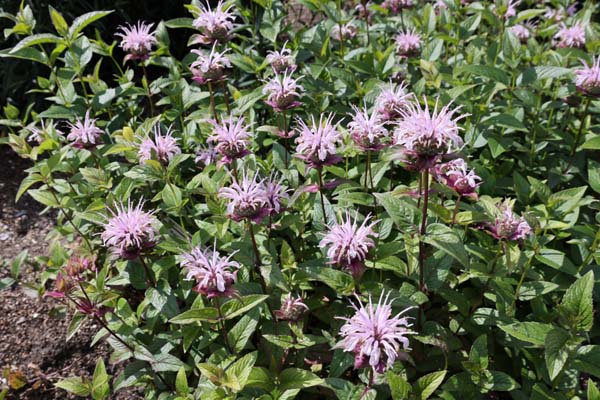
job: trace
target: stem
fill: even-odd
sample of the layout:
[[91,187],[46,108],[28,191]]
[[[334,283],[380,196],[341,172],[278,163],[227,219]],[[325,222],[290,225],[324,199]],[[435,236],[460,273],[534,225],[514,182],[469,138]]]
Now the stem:
[[394,165],[393,161],[391,161],[390,166],[390,191],[393,191],[393,187],[394,171]]
[[400,12],[401,28],[403,32],[405,29],[404,22],[403,11],[403,7],[402,9],[401,7]]
[[323,188],[322,167],[317,167],[319,182],[319,191],[321,203],[321,206],[323,215],[324,223],[327,227],[328,223],[327,222],[327,217],[324,202]]
[[254,231],[252,223],[248,220],[248,225],[251,238],[254,252],[255,256],[255,267],[257,267],[258,268],[261,264],[261,259],[259,251],[255,237]]
[[288,131],[287,124],[287,117],[286,110],[283,110],[283,129],[285,137],[284,142],[284,146],[285,150],[284,155],[285,168],[288,169],[289,165],[288,160],[288,146],[289,148],[287,129]]
[[422,182],[424,197],[421,226],[420,230],[419,247],[419,287],[420,291],[425,292],[424,283],[424,272],[425,252],[425,248],[424,237],[426,233],[427,223],[427,216],[429,197],[429,170],[430,169],[426,168],[422,176]]
[[581,119],[580,125],[575,137],[575,139],[570,153],[571,157],[573,157],[578,146],[579,141],[584,127],[586,118],[587,118],[589,107],[591,103],[591,98],[587,97],[586,102],[582,118]]
[[343,60],[344,52],[344,39],[342,33],[342,26],[343,28],[342,19],[341,0],[337,0],[336,3],[338,14],[339,35],[340,47],[340,54]]
[[530,257],[528,261],[524,267],[520,279],[516,288],[515,295],[513,299],[511,308],[514,310],[516,302],[518,299],[518,295],[519,297],[521,287],[524,281],[524,279],[534,257]]
[[[79,235],[86,243],[90,251],[90,253],[93,249],[91,244],[87,238],[79,229],[74,223],[70,217],[63,208],[59,206],[59,209],[67,220],[73,227],[74,229]],[[61,204],[53,188],[49,185],[48,186],[48,187],[53,197],[57,204]]]
[[233,352],[228,339],[227,333],[223,316],[222,312],[221,303],[219,297],[217,297],[219,296],[215,297],[215,301],[219,319],[219,323],[223,338],[226,346],[229,352],[229,353],[233,354]]
[[141,62],[145,84],[146,93],[148,100],[149,103],[151,116],[155,115],[154,105],[152,99],[152,97],[148,81],[146,69],[145,65]]
[[231,114],[231,110],[229,100],[229,95],[227,86],[225,82],[226,81],[222,81],[223,90],[223,94],[227,112],[229,114]]
[[208,82],[208,85],[210,97],[210,105],[211,111],[216,122],[219,123],[219,119],[216,113],[215,106],[215,102],[213,89],[212,84],[211,82]]
[[231,162],[230,169],[232,173],[236,183],[238,182],[237,165],[236,159],[233,159]]
[[362,400],[367,394],[370,390],[373,384],[374,380],[374,373],[372,367],[370,370],[369,382],[362,393],[359,399],[360,400]]
[[156,280],[155,280],[153,275],[146,263],[141,255],[139,255],[138,258],[144,269],[149,281],[152,285],[154,287],[156,287]]
[[371,192],[374,192],[373,176],[372,172],[371,163],[371,152],[369,149],[367,152],[367,161],[368,175],[370,183],[370,188]]
[[367,1],[365,0],[362,1],[363,8],[365,15],[366,30],[367,40],[367,46],[371,45],[370,44],[370,30],[369,13],[367,7]]
[[456,218],[459,208],[462,197],[460,194],[455,205],[452,217],[451,226],[453,226],[456,222]]

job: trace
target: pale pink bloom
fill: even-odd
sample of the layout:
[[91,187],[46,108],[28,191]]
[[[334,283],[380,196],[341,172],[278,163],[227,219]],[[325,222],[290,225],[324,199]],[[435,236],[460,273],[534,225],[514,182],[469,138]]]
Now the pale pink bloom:
[[441,9],[448,9],[448,6],[444,0],[436,0],[433,6],[436,11],[436,14],[439,14]]
[[515,16],[516,16],[517,12],[516,8],[521,2],[521,0],[513,1],[515,0],[510,0],[508,3],[506,11],[503,18],[508,19]]
[[147,24],[141,21],[138,21],[137,25],[120,26],[119,29],[122,30],[115,35],[122,38],[120,45],[120,47],[129,54],[125,57],[125,61],[130,60],[146,60],[153,46],[157,44],[157,40],[155,37],[155,32],[151,30],[154,24]]
[[234,27],[233,21],[235,17],[231,11],[232,5],[225,7],[221,0],[214,9],[211,8],[208,0],[206,6],[201,3],[200,8],[195,9],[197,16],[193,21],[193,26],[200,30],[201,34],[195,36],[190,44],[207,44],[224,43],[230,40],[230,34]]
[[412,0],[385,0],[380,6],[384,8],[395,14],[396,14],[401,11],[401,10],[410,8],[414,6],[414,1]]
[[270,215],[277,215],[282,211],[283,207],[282,202],[285,201],[289,201],[288,189],[282,185],[283,177],[277,179],[275,174],[272,174],[268,179],[263,180],[264,191],[266,195],[268,206],[270,211]]
[[590,65],[582,59],[583,67],[575,70],[574,73],[576,77],[575,82],[577,90],[585,94],[596,96],[600,94],[600,58],[593,57]]
[[405,108],[412,94],[406,93],[406,84],[395,85],[391,83],[387,87],[383,87],[375,101],[375,108],[377,113],[379,113],[380,117],[384,122],[397,120],[401,116],[400,112]]
[[72,146],[78,148],[92,148],[101,143],[101,136],[103,132],[101,129],[96,126],[96,119],[90,118],[90,110],[87,110],[83,120],[77,119],[75,123],[67,123],[70,129],[66,139],[71,142]]
[[219,153],[215,147],[211,144],[209,144],[205,147],[201,147],[197,150],[195,159],[195,163],[201,165],[205,167],[214,163],[217,162],[218,157]]
[[404,32],[401,32],[396,35],[395,40],[396,47],[396,51],[400,56],[405,57],[409,57],[417,54],[421,47],[421,38],[419,34],[413,29],[408,29]]
[[343,41],[352,40],[356,36],[357,30],[355,26],[350,22],[346,23],[341,26],[338,24],[334,25],[331,31],[331,36],[334,40],[338,41],[345,40]]
[[434,110],[430,112],[427,99],[424,98],[425,108],[421,106],[417,100],[410,102],[405,109],[401,111],[402,118],[398,123],[395,131],[396,143],[402,146],[401,155],[411,158],[415,158],[415,167],[419,169],[428,168],[441,156],[455,152],[462,147],[463,142],[459,134],[460,129],[457,122],[467,115],[456,115],[460,108],[451,109],[449,104],[439,109],[439,99],[436,100]]
[[280,112],[294,108],[302,104],[297,99],[301,96],[301,92],[305,90],[303,87],[297,83],[299,78],[296,79],[292,78],[287,72],[282,75],[276,75],[267,82],[262,91],[263,93],[269,95],[266,103],[272,107],[275,111]]
[[317,124],[313,115],[311,118],[311,124],[310,128],[303,120],[298,119],[298,125],[299,136],[296,140],[297,146],[296,150],[297,154],[296,156],[306,162],[311,167],[319,168],[325,165],[332,165],[342,160],[337,154],[338,146],[342,144],[343,139],[342,135],[338,130],[339,123],[333,124],[334,115],[331,114],[325,118],[322,113]]
[[519,217],[513,213],[510,201],[507,199],[502,203],[498,204],[499,214],[494,223],[489,223],[486,225],[491,234],[496,238],[502,240],[510,240],[514,241],[523,239],[532,233],[532,229],[523,216]]
[[41,127],[39,128],[32,124],[24,128],[31,134],[27,138],[28,141],[35,141],[40,144],[43,142],[50,133],[50,132],[55,131],[59,135],[63,136],[63,133],[57,129],[52,121],[46,127],[45,120],[40,120]]
[[170,127],[164,135],[162,133],[159,125],[155,125],[153,130],[154,138],[149,136],[144,138],[139,147],[138,156],[140,163],[144,163],[146,161],[154,159],[166,165],[176,155],[182,153],[177,143],[178,139],[174,138],[171,133]]
[[373,15],[373,12],[369,9],[373,2],[369,1],[364,4],[362,3],[358,3],[355,8],[357,15],[358,19],[365,20],[366,20],[370,23],[372,19]]
[[566,12],[569,17],[573,17],[576,14],[578,6],[578,1],[575,1],[567,7]]
[[561,48],[584,48],[586,41],[586,36],[585,27],[578,23],[575,23],[572,27],[568,27],[564,24],[561,24],[561,28],[554,37],[554,40],[557,41],[556,47]]
[[250,154],[249,150],[251,135],[249,126],[245,124],[244,117],[234,118],[232,114],[227,119],[223,119],[220,123],[214,120],[207,121],[214,127],[214,131],[207,141],[214,143],[216,151],[222,156],[219,165],[229,164],[234,160]]
[[348,211],[343,219],[341,223],[334,222],[334,224],[328,227],[328,231],[324,238],[319,243],[320,248],[327,249],[327,256],[329,263],[340,266],[347,269],[355,278],[359,278],[363,273],[365,268],[364,264],[370,249],[375,246],[374,238],[378,236],[372,229],[379,221],[370,221],[370,215],[367,216],[359,226],[356,215],[353,220]]
[[260,223],[270,212],[269,199],[263,181],[257,181],[258,175],[251,178],[244,173],[243,177],[239,182],[234,180],[229,187],[224,187],[219,190],[218,197],[230,200],[227,206],[227,212],[229,217],[238,222],[245,219],[250,220],[256,223]]
[[348,352],[354,353],[355,357],[354,369],[370,367],[378,373],[382,373],[391,368],[397,359],[403,360],[407,358],[406,351],[410,350],[408,336],[417,333],[410,330],[409,317],[400,317],[411,308],[406,309],[392,317],[392,301],[389,300],[390,292],[386,295],[382,292],[378,304],[374,305],[369,294],[369,301],[365,307],[357,295],[358,305],[352,303],[355,313],[351,318],[339,317],[347,322],[340,328],[340,335],[344,338],[333,347]]
[[530,27],[522,24],[518,24],[511,27],[510,26],[510,30],[515,36],[518,39],[523,43],[526,43],[527,41],[531,36],[531,34]]
[[461,196],[471,197],[475,200],[477,200],[476,188],[481,184],[481,178],[475,174],[473,170],[469,171],[466,162],[462,159],[459,158],[445,163],[436,165],[433,172],[436,180],[440,183],[447,186],[457,192]]
[[545,19],[552,22],[558,22],[562,21],[565,17],[565,11],[562,7],[557,9],[554,9],[547,7],[544,15],[544,19]]
[[210,53],[200,50],[195,49],[191,52],[199,56],[190,66],[193,75],[192,79],[199,84],[203,84],[211,82],[218,82],[223,80],[226,75],[226,69],[232,68],[230,61],[224,54],[230,49],[227,49],[220,53],[221,52],[216,51],[216,43],[214,44]]
[[309,309],[303,301],[303,300],[300,296],[296,297],[292,297],[291,293],[288,293],[282,302],[280,309],[274,312],[275,316],[280,320],[288,321],[293,322],[300,320],[303,314]]
[[183,260],[181,264],[187,271],[186,279],[196,281],[193,290],[209,298],[218,297],[231,297],[234,293],[232,286],[237,281],[237,272],[241,267],[239,263],[231,260],[234,253],[226,257],[221,257],[216,249],[216,241],[214,247],[215,248],[203,250],[200,246],[194,248],[188,253],[182,255]]
[[369,113],[366,107],[362,110],[352,104],[354,112],[351,122],[348,125],[348,129],[353,140],[357,146],[366,151],[377,151],[393,143],[389,133],[384,125],[384,121],[380,119],[380,114],[376,112]]
[[294,72],[298,66],[295,63],[295,58],[292,54],[291,50],[285,47],[287,43],[286,42],[281,50],[277,51],[269,51],[267,54],[266,59],[272,68],[275,73],[278,74],[289,72]]
[[112,215],[104,225],[104,230],[101,235],[104,246],[111,248],[114,254],[119,256],[123,259],[128,260],[134,259],[139,256],[141,252],[154,246],[158,236],[158,232],[154,226],[156,221],[153,215],[154,211],[150,213],[143,211],[144,202],[141,199],[137,206],[133,207],[130,199],[126,207],[123,203],[114,205],[114,210],[109,210]]

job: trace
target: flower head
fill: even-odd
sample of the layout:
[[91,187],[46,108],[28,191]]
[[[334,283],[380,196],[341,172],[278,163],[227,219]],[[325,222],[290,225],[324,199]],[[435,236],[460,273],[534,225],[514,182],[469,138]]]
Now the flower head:
[[375,107],[376,111],[379,115],[381,120],[386,121],[395,121],[401,116],[400,111],[406,107],[406,106],[411,95],[406,92],[406,85],[403,84],[397,85],[390,83],[388,87],[383,87],[375,101]]
[[129,54],[125,57],[125,61],[130,60],[146,60],[153,46],[157,44],[157,40],[155,37],[155,33],[151,30],[154,24],[147,24],[141,21],[138,21],[137,25],[120,26],[119,29],[122,30],[115,35],[120,36],[122,40],[119,46]]
[[333,125],[333,113],[325,118],[322,113],[317,124],[314,116],[311,116],[311,124],[310,128],[303,120],[298,119],[298,125],[299,136],[296,140],[297,146],[297,157],[303,160],[311,167],[319,168],[325,165],[332,165],[342,160],[337,154],[338,147],[342,142],[342,136],[338,129],[339,122]]
[[297,83],[299,78],[295,79],[293,78],[286,72],[282,75],[276,75],[267,82],[263,89],[263,94],[267,94],[268,96],[266,103],[272,107],[275,111],[280,112],[294,108],[302,104],[297,99],[301,96],[300,92],[304,90],[302,86]]
[[552,22],[558,22],[562,21],[565,17],[565,11],[562,7],[557,9],[549,8],[551,7],[546,7],[545,11],[544,18],[545,19]]
[[352,120],[348,125],[351,137],[358,147],[366,151],[377,151],[391,144],[391,139],[388,130],[385,128],[384,123],[380,118],[380,114],[376,112],[369,113],[366,107],[362,110],[352,104],[353,111]]
[[91,148],[101,143],[101,135],[104,132],[95,125],[96,119],[90,118],[90,112],[88,109],[83,120],[77,119],[74,124],[68,123],[70,130],[67,136],[67,140],[71,142],[72,146],[78,148]]
[[499,240],[518,240],[523,239],[532,233],[532,229],[525,219],[524,217],[519,217],[513,213],[510,201],[507,199],[502,203],[498,204],[499,214],[496,218],[493,224],[489,223],[488,222],[487,227],[492,235]]
[[369,367],[378,373],[382,373],[393,365],[396,360],[405,358],[405,351],[410,350],[408,336],[417,333],[408,329],[412,326],[408,321],[409,317],[400,317],[411,308],[406,309],[392,317],[392,310],[389,298],[390,292],[386,295],[382,292],[378,304],[374,305],[370,296],[366,307],[356,295],[359,305],[351,304],[356,313],[350,318],[340,318],[346,321],[340,330],[340,335],[344,338],[333,347],[339,348],[346,352],[352,352],[355,356],[355,369]]
[[234,253],[226,257],[220,256],[216,249],[216,241],[213,250],[206,249],[204,250],[199,246],[194,248],[188,253],[182,255],[183,260],[181,264],[187,271],[186,280],[195,280],[196,283],[193,290],[210,298],[217,297],[230,297],[234,292],[231,286],[237,281],[237,273],[241,266],[237,262],[230,260]]
[[568,27],[564,24],[561,24],[561,28],[554,37],[557,42],[556,46],[559,48],[581,48],[585,46],[586,40],[586,36],[585,27],[578,23],[575,23],[572,27]]
[[218,150],[211,144],[209,144],[205,147],[201,147],[196,151],[195,164],[200,164],[203,168],[216,162],[219,154]]
[[216,151],[223,156],[219,162],[221,165],[230,163],[237,158],[241,158],[249,154],[250,141],[251,137],[250,128],[245,122],[244,117],[238,117],[236,120],[231,114],[227,119],[223,119],[220,123],[214,120],[207,121],[214,127],[214,133],[208,139],[208,141],[214,143]]
[[297,321],[301,318],[303,313],[309,309],[303,301],[302,297],[293,297],[289,292],[282,302],[280,309],[274,312],[275,316],[280,320],[289,321],[293,322]]
[[197,10],[197,16],[193,21],[193,26],[202,32],[193,39],[192,44],[207,44],[224,43],[230,40],[230,33],[234,27],[233,22],[235,17],[231,11],[232,5],[225,6],[221,0],[213,10],[207,0],[206,7],[203,3]]
[[40,144],[49,136],[52,131],[56,132],[59,136],[64,134],[56,128],[53,122],[51,122],[46,127],[45,120],[40,120],[41,127],[38,127],[32,124],[24,128],[31,134],[27,138],[28,141],[35,141]]
[[364,261],[366,260],[369,250],[375,246],[374,238],[378,236],[373,230],[378,221],[370,221],[370,215],[365,218],[360,226],[357,221],[357,214],[353,221],[348,211],[341,224],[335,223],[329,227],[328,231],[324,238],[320,241],[319,246],[327,249],[327,255],[330,264],[334,264],[346,268],[356,278],[360,277],[364,271]]
[[380,6],[388,10],[394,14],[396,14],[401,11],[401,10],[410,8],[414,6],[414,1],[412,0],[385,0]]
[[436,165],[434,169],[434,176],[436,180],[452,189],[462,196],[470,197],[476,200],[477,198],[476,189],[481,183],[481,178],[475,174],[473,170],[469,171],[466,162],[462,159],[459,158],[445,163]]
[[396,46],[396,50],[399,55],[403,57],[409,57],[417,54],[421,47],[421,38],[419,34],[413,29],[408,29],[404,32],[401,32],[396,35],[395,40]]
[[593,57],[591,65],[582,60],[583,68],[576,69],[574,73],[576,77],[575,82],[577,90],[585,94],[595,96],[600,95],[600,58]]
[[339,41],[344,41],[351,40],[357,35],[357,30],[355,26],[350,22],[347,23],[340,26],[339,24],[334,25],[331,31],[331,36],[334,40]]
[[278,74],[289,72],[294,72],[298,66],[295,63],[295,58],[292,54],[291,50],[285,47],[286,42],[281,50],[277,51],[268,51],[266,59],[275,73]]
[[510,30],[515,36],[518,39],[523,43],[526,43],[527,41],[531,36],[531,26],[520,24],[518,24],[511,27],[510,26]]
[[170,128],[164,135],[161,132],[159,124],[154,126],[154,140],[150,137],[144,138],[139,147],[138,156],[140,163],[153,159],[155,159],[165,165],[177,154],[182,153],[177,143],[177,139],[172,136]]
[[216,50],[216,43],[212,48],[210,53],[200,50],[192,49],[192,53],[197,54],[198,58],[192,63],[190,67],[193,76],[192,79],[199,84],[203,84],[211,82],[218,82],[224,79],[226,75],[226,69],[231,68],[231,64],[229,60],[224,54],[229,50],[227,49],[221,53]]
[[409,103],[405,109],[401,111],[402,118],[395,129],[396,142],[401,145],[403,155],[415,159],[417,168],[426,167],[441,156],[448,154],[457,150],[464,144],[459,134],[459,128],[457,122],[467,115],[454,116],[460,108],[451,109],[449,104],[439,109],[439,99],[437,99],[434,110],[430,112],[426,97],[424,98],[425,104],[424,108],[416,101]]
[[112,215],[104,225],[104,230],[101,235],[104,246],[112,248],[113,252],[117,255],[126,260],[134,259],[139,256],[141,252],[154,246],[158,235],[156,228],[154,227],[155,219],[152,213],[143,211],[144,202],[140,200],[137,206],[133,207],[130,199],[126,207],[123,203],[114,206],[114,210],[109,210]]
[[257,175],[251,178],[245,173],[240,181],[235,181],[228,187],[220,188],[218,197],[230,200],[227,206],[227,212],[229,217],[238,222],[245,219],[250,220],[256,223],[260,223],[270,212],[269,202],[263,181],[257,181]]
[[264,180],[263,185],[267,200],[268,206],[270,211],[270,215],[275,215],[279,214],[282,210],[282,201],[289,201],[288,189],[282,185],[283,177],[277,178],[273,173],[269,178]]
[[507,8],[503,18],[507,19],[516,16],[516,8],[521,2],[521,0],[510,0],[507,5]]

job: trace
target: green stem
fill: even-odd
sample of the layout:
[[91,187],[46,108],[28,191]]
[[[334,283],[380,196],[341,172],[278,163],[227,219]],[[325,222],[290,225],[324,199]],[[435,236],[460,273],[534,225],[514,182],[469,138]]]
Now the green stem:
[[323,187],[322,168],[323,167],[317,167],[319,182],[319,191],[323,216],[325,226],[327,226],[328,225],[326,211],[324,203]]
[[426,234],[427,222],[427,217],[429,198],[429,170],[430,169],[426,168],[422,175],[423,197],[424,198],[422,212],[419,243],[419,289],[421,292],[425,292],[424,277],[425,249],[425,244],[424,239]]
[[153,287],[156,287],[156,281],[151,271],[141,255],[139,255],[138,258],[140,262],[144,269],[149,281]]
[[154,105],[152,99],[152,95],[150,90],[150,86],[148,81],[146,68],[144,64],[142,62],[141,64],[143,72],[144,81],[143,86],[145,86],[146,91],[146,95],[149,103],[151,116],[152,118],[155,114]]
[[210,97],[210,105],[211,111],[216,122],[219,123],[219,119],[216,112],[215,106],[215,102],[213,89],[212,84],[211,82],[208,82],[209,93]]
[[454,208],[451,222],[451,226],[453,226],[456,222],[456,218],[459,208],[462,197],[463,196],[459,195]]
[[219,297],[215,297],[215,301],[218,314],[220,330],[221,330],[224,341],[225,344],[230,354],[233,354],[233,350],[229,342],[224,319],[222,311],[221,304]]

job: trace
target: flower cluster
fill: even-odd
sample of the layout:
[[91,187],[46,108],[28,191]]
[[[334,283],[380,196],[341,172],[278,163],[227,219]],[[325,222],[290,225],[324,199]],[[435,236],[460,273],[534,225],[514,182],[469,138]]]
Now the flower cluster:
[[570,27],[565,26],[567,25],[562,24],[560,29],[554,37],[557,42],[556,46],[559,48],[581,48],[585,46],[586,40],[586,36],[585,27],[578,23],[577,23]]
[[235,17],[232,11],[232,6],[225,6],[221,0],[213,10],[209,3],[200,5],[200,8],[195,9],[197,16],[193,21],[193,26],[201,32],[199,35],[195,35],[192,39],[191,44],[207,44],[224,43],[230,40],[230,34],[234,27],[233,22]]
[[510,201],[506,200],[498,205],[499,214],[493,223],[487,224],[487,228],[494,237],[500,240],[508,240],[512,241],[521,240],[525,238],[532,233],[532,229],[525,219],[524,217],[519,217],[513,213]]
[[411,95],[406,92],[404,84],[396,85],[390,83],[388,87],[383,87],[376,99],[375,104],[375,108],[381,120],[387,122],[391,122],[395,121],[401,117],[401,111],[404,110]]
[[281,74],[289,72],[294,72],[298,66],[295,63],[295,59],[290,49],[285,47],[287,43],[278,51],[269,51],[267,54],[266,59],[275,73],[277,74]]
[[434,176],[438,182],[447,186],[451,189],[455,191],[461,196],[470,197],[477,200],[476,188],[481,184],[481,178],[475,174],[473,170],[469,171],[466,162],[462,159],[456,159],[445,163],[437,164],[434,168]]
[[355,26],[350,22],[340,26],[339,24],[334,25],[331,31],[331,36],[334,40],[339,41],[348,41],[353,39],[357,35],[357,30]]
[[527,41],[531,36],[531,27],[526,25],[520,24],[518,24],[511,27],[510,30],[515,36],[518,39],[523,43],[526,43]]
[[259,224],[263,219],[270,214],[270,200],[264,186],[264,180],[258,180],[258,175],[255,175],[251,178],[245,173],[240,181],[234,180],[229,187],[221,188],[218,194],[219,198],[230,199],[227,208],[228,216],[236,221],[249,220]]
[[245,122],[244,117],[235,118],[231,114],[227,119],[223,119],[220,123],[214,120],[207,121],[213,126],[214,130],[213,134],[207,140],[215,144],[215,149],[221,156],[219,163],[222,165],[229,164],[234,160],[250,154],[249,150],[251,137],[250,128]]
[[414,1],[412,0],[384,0],[382,4],[381,2],[381,7],[385,8],[386,9],[395,14],[399,13],[401,10],[410,8],[414,6]]
[[583,67],[575,70],[574,73],[576,77],[575,82],[577,90],[585,94],[595,96],[600,95],[600,58],[593,57],[591,65],[584,61],[582,59]]
[[286,71],[281,75],[276,75],[268,81],[263,89],[263,94],[267,94],[268,96],[266,103],[272,107],[275,111],[280,112],[294,108],[302,104],[297,100],[300,96],[300,92],[304,90],[302,86],[297,83],[298,79],[294,79]]
[[366,107],[362,110],[353,105],[354,114],[352,115],[352,119],[348,126],[351,137],[358,147],[366,151],[377,151],[393,143],[388,131],[385,126],[384,122],[380,117],[381,113],[375,112],[369,113]]
[[325,165],[333,165],[343,159],[337,155],[338,147],[342,143],[343,139],[342,135],[338,130],[339,123],[333,124],[333,113],[325,118],[321,115],[317,124],[314,116],[311,116],[311,126],[307,125],[303,120],[298,119],[298,128],[299,136],[296,140],[297,146],[297,157],[303,160],[310,166],[316,168],[320,168]]
[[151,51],[153,46],[157,44],[157,40],[153,31],[151,31],[153,24],[147,24],[141,21],[136,24],[118,27],[122,31],[115,34],[122,39],[120,46],[127,54],[124,61],[133,60],[143,61],[147,59]]
[[209,53],[196,49],[192,50],[192,53],[196,54],[198,57],[190,66],[193,75],[192,79],[199,84],[203,84],[222,81],[226,75],[226,70],[232,67],[229,59],[225,56],[226,50],[222,52],[216,51],[216,43]]
[[149,160],[156,160],[165,165],[177,154],[182,153],[177,143],[177,139],[172,136],[171,129],[168,129],[166,133],[162,134],[159,124],[154,127],[154,138],[148,137],[143,139],[139,147],[138,156],[141,164]]
[[182,260],[181,265],[187,270],[186,279],[196,281],[193,290],[209,298],[218,297],[231,297],[234,293],[232,286],[237,281],[237,272],[241,267],[239,263],[231,260],[235,253],[225,257],[220,256],[216,248],[216,241],[213,250],[206,249],[204,250],[199,246],[194,248],[188,253],[182,255]]
[[408,29],[399,33],[395,37],[396,51],[399,56],[404,57],[410,57],[416,55],[420,51],[421,45],[421,38],[419,34],[413,29]]
[[280,320],[293,322],[298,321],[307,310],[309,310],[308,306],[306,305],[301,297],[293,297],[289,292],[282,302],[280,309],[274,312],[275,316]]
[[101,143],[101,136],[104,132],[96,126],[96,119],[90,118],[90,112],[88,109],[83,120],[77,119],[75,123],[68,123],[70,130],[67,136],[67,140],[71,142],[72,146],[78,148],[92,148]]

